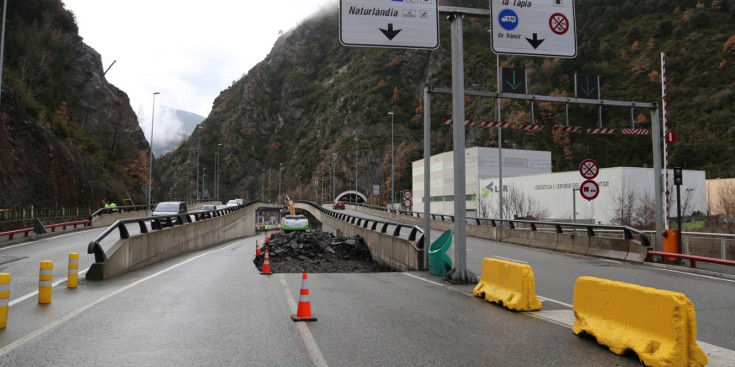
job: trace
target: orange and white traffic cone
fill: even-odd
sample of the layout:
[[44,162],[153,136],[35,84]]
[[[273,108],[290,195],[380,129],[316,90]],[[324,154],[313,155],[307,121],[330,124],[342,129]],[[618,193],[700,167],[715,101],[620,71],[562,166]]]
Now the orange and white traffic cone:
[[269,253],[267,248],[265,251],[265,253],[264,260],[261,272],[259,273],[261,274],[268,275],[272,274],[270,267],[269,258]]
[[317,318],[312,317],[310,304],[309,297],[308,281],[307,274],[303,272],[302,282],[299,299],[298,307],[296,315],[291,315],[292,321],[317,321]]
[[260,246],[259,245],[258,240],[256,240],[256,250],[255,254],[256,256],[260,256],[261,254]]
[[269,240],[269,236],[267,233],[265,236],[264,243],[267,244],[268,244]]

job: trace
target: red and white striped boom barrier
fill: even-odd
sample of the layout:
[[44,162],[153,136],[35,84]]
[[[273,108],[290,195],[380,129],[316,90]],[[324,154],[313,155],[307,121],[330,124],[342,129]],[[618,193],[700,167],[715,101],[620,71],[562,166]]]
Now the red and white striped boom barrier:
[[627,128],[623,128],[622,130],[621,128],[621,134],[628,135],[647,135],[649,134],[649,130],[640,128],[640,129]]
[[592,129],[587,129],[587,133],[590,134],[615,134],[617,129],[611,128],[590,128]]
[[543,130],[545,127],[545,125],[533,124],[527,124],[523,125],[521,125],[517,128],[520,130],[531,131],[536,131]]
[[552,131],[571,132],[578,133],[583,131],[583,127],[571,126],[554,126]]

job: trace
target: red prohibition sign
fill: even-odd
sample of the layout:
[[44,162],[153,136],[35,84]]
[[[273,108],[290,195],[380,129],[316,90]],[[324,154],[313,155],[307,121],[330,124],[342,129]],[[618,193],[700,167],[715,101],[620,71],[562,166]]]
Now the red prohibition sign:
[[554,33],[558,35],[562,35],[566,33],[569,28],[569,22],[565,15],[561,13],[553,13],[549,19],[549,24],[550,28]]
[[579,171],[582,176],[587,179],[594,179],[598,175],[599,171],[599,166],[596,161],[590,159],[586,159],[580,164]]

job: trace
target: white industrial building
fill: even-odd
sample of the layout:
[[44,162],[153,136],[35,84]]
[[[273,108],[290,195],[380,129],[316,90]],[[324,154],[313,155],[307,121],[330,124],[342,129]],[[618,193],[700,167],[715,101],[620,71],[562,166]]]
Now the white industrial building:
[[[612,224],[616,216],[627,215],[632,216],[634,220],[643,220],[642,216],[651,215],[655,204],[654,170],[649,168],[616,167],[600,169],[594,180],[599,186],[598,196],[589,202],[581,196],[579,190],[580,184],[585,180],[578,171],[531,175],[520,177],[503,177],[504,218],[509,218],[530,216],[545,219],[570,221],[574,218],[573,209],[576,205],[576,218],[577,222]],[[704,171],[683,170],[683,183],[680,188],[683,216],[690,215],[695,212],[707,213],[706,184]],[[499,178],[480,179],[480,184],[484,189],[480,200],[490,217],[497,215],[499,195]],[[676,188],[673,184],[673,170],[669,170],[669,217],[676,217]],[[664,212],[667,204],[664,199]],[[431,212],[435,212],[432,204]]]
[[[499,148],[474,147],[465,149],[466,183],[466,208],[469,216],[477,216],[478,198],[482,190],[480,180],[486,178],[499,177]],[[454,214],[454,192],[453,151],[430,156],[431,175],[430,179],[431,197],[431,213]],[[551,173],[551,153],[547,151],[519,150],[514,149],[502,149],[503,165],[502,169],[503,177],[522,176],[534,174]],[[424,212],[424,159],[412,163],[412,178],[413,204],[412,211]]]
[[[504,218],[525,217],[531,216],[540,219],[610,224],[618,217],[627,215],[635,220],[644,220],[643,215],[653,215],[655,208],[653,169],[627,167],[601,168],[594,181],[598,184],[599,194],[594,200],[588,201],[579,194],[580,184],[585,180],[578,171],[551,173],[551,152],[545,151],[503,149],[503,178]],[[499,218],[499,149],[475,147],[465,149],[466,181],[465,187],[467,216]],[[453,151],[432,155],[430,184],[431,190],[431,213],[454,215],[454,186]],[[680,188],[682,200],[682,215],[687,216],[697,212],[708,213],[705,171],[683,170],[683,184]],[[413,211],[424,212],[424,161],[420,160],[412,163],[413,180]],[[673,184],[673,170],[669,170],[669,203],[664,202],[665,217],[676,217],[676,188]],[[576,206],[576,216],[572,213]]]

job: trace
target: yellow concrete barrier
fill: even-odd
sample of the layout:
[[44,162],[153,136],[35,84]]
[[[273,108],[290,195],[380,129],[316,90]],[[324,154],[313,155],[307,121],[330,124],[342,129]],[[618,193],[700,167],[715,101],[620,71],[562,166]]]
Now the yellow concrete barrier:
[[575,318],[572,331],[576,334],[584,332],[595,337],[599,343],[606,346],[616,354],[623,354],[627,349],[636,352],[640,360],[648,366],[705,366],[709,360],[697,343],[696,317],[693,305],[684,294],[592,277],[579,277],[575,285],[573,307]]
[[51,303],[52,297],[53,266],[53,261],[41,261],[40,265],[39,280],[38,303],[41,304],[47,304]]
[[7,273],[0,273],[0,328],[6,328],[8,316],[9,306],[10,282],[11,278],[11,274]]
[[79,260],[79,253],[69,253],[68,277],[67,278],[67,288],[77,288],[78,284]]
[[480,280],[474,289],[473,294],[478,297],[483,297],[488,301],[501,304],[505,307],[517,311],[531,311],[541,309],[542,305],[535,293],[535,280],[532,269],[529,265],[503,260],[491,258],[485,258],[482,265],[482,275]]

